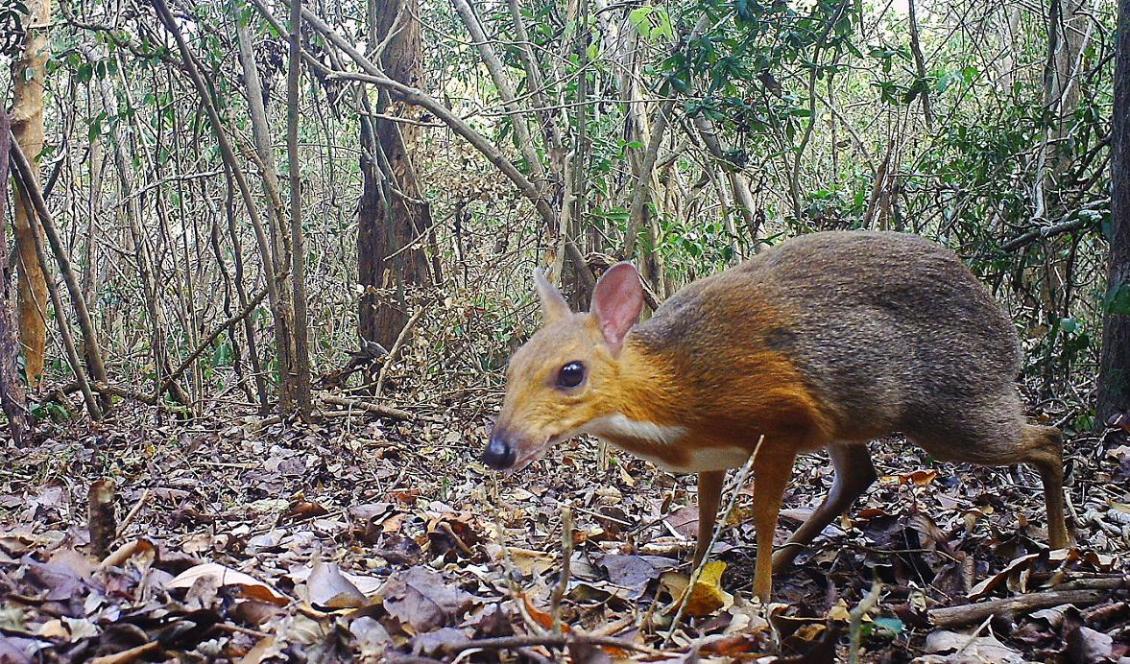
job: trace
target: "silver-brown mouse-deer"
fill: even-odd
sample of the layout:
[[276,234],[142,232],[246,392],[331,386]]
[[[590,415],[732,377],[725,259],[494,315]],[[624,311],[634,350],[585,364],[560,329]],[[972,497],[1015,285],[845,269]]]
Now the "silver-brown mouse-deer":
[[[1069,542],[1063,507],[1061,433],[1055,428],[1027,424],[1014,381],[1021,367],[1021,348],[1012,323],[953,252],[917,236],[884,232],[822,232],[791,239],[725,272],[691,283],[665,302],[647,322],[638,322],[644,302],[638,272],[626,262],[613,266],[598,280],[589,313],[572,313],[559,292],[538,272],[535,277],[545,325],[511,358],[506,397],[483,460],[495,469],[520,469],[539,457],[549,445],[582,433],[591,433],[671,471],[698,473],[700,514],[697,562],[705,555],[714,526],[725,470],[743,465],[762,439],[752,466],[757,551],[754,592],[765,601],[772,592],[772,568],[786,565],[877,478],[866,442],[898,431],[938,459],[992,465],[1031,463],[1043,480],[1050,546],[1060,548]],[[827,449],[836,474],[829,495],[775,556],[771,547],[782,499],[797,454]]]

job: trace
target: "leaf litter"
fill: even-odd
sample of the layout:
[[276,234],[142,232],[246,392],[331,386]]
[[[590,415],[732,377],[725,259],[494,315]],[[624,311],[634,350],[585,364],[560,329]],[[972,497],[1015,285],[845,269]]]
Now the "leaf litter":
[[[2,441],[8,463],[0,471],[0,662],[361,662],[732,661],[793,662],[873,661],[878,662],[1130,662],[1130,447],[1081,438],[1071,445],[1073,482],[1069,489],[1077,546],[1060,552],[1045,550],[1040,485],[1028,471],[940,464],[891,440],[873,444],[877,466],[889,473],[775,579],[774,602],[765,607],[750,599],[755,543],[745,488],[711,557],[692,589],[689,565],[697,522],[693,478],[669,475],[617,451],[602,461],[595,445],[579,442],[561,446],[532,468],[505,479],[476,461],[487,425],[481,414],[452,410],[400,423],[362,415],[309,425],[254,420],[154,424],[143,411],[112,425],[51,425],[25,450]],[[815,507],[832,482],[824,458],[817,454],[800,460],[783,509],[777,544]],[[93,558],[85,502],[91,482],[115,479],[118,535],[105,559]],[[562,510],[573,511],[569,576],[562,579]],[[881,590],[871,606],[865,600],[875,578]],[[853,630],[860,646],[850,653]]]

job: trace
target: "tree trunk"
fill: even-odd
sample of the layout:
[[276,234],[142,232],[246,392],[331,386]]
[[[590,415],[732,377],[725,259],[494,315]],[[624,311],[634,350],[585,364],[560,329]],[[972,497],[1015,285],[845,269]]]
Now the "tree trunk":
[[[149,246],[141,209],[135,194],[137,189],[130,155],[126,151],[129,144],[128,135],[123,135],[122,128],[131,129],[128,125],[120,125],[116,122],[106,125],[113,149],[115,166],[119,179],[119,186],[125,205],[125,214],[130,231],[130,238],[136,253],[137,271],[148,316],[150,343],[154,369],[155,398],[161,398],[163,380],[172,369],[168,356],[167,325],[162,314],[162,308],[159,303],[161,278],[156,272],[156,264]],[[102,78],[100,88],[103,107],[112,116],[117,116],[117,100],[115,92],[108,79]],[[171,396],[184,405],[190,405],[192,400],[177,382],[171,386]],[[98,61],[98,56],[88,51],[87,56],[92,64]]]
[[[153,0],[153,5],[166,29],[174,38],[181,54],[186,72],[192,80],[216,137],[221,156],[240,192],[261,254],[265,281],[274,321],[276,342],[279,349],[288,348],[292,341],[289,325],[290,320],[280,300],[279,280],[275,272],[273,254],[261,216],[244,172],[236,156],[208,86],[196,65],[196,61],[164,0]],[[280,392],[280,410],[286,414],[294,408],[289,391],[283,388]]]
[[307,298],[305,282],[305,244],[302,227],[300,160],[298,152],[298,141],[299,87],[301,72],[301,0],[294,0],[292,4],[290,27],[287,87],[288,112],[287,117],[287,141],[290,194],[290,220],[291,272],[294,350],[291,381],[294,399],[300,416],[304,421],[310,421],[313,411],[311,392],[311,374],[308,343]]
[[[422,240],[432,227],[429,206],[422,199],[409,153],[419,130],[414,125],[397,123],[373,117],[362,117],[361,128],[363,190],[358,212],[358,260],[359,280],[365,291],[361,298],[359,316],[361,338],[390,348],[408,318],[404,286],[429,284],[430,271]],[[392,80],[420,88],[422,69],[418,0],[390,0],[382,3],[371,0],[370,17],[374,43],[387,43],[381,56],[381,67]],[[410,116],[417,112],[408,104],[392,99],[382,90],[377,107],[384,113],[399,116]],[[380,294],[375,289],[394,289],[395,298]]]
[[[1032,220],[1038,225],[1060,216],[1064,210],[1064,188],[1072,179],[1073,134],[1071,130],[1080,99],[1081,55],[1089,37],[1090,19],[1086,13],[1086,0],[1051,0],[1047,22],[1048,49],[1044,69],[1044,103],[1049,116],[1038,156],[1034,194],[1035,212]],[[1069,235],[1047,239],[1043,244],[1044,251],[1040,292],[1043,313],[1049,325],[1054,326],[1069,314],[1068,295],[1071,289],[1066,279],[1072,268],[1070,260],[1072,240]],[[1058,380],[1068,374],[1059,349],[1049,342],[1046,349],[1048,361],[1044,362],[1042,389],[1044,396],[1052,393]]]
[[[19,345],[9,292],[7,241],[0,241],[0,405],[7,417],[12,440],[18,447],[23,445],[25,434],[31,427],[30,415],[26,407],[26,398],[23,381],[19,374],[18,361]],[[4,219],[7,200],[8,166],[11,135],[10,125],[6,111],[0,107],[0,220]]]
[[[283,207],[280,184],[261,81],[259,76],[250,33],[247,27],[239,24],[237,28],[238,43],[249,107],[253,139],[265,190],[271,211],[268,228],[270,234],[274,271],[282,281],[278,285],[278,308],[286,321],[285,330],[287,338],[284,344],[280,339],[278,353],[281,372],[280,403],[296,405],[304,421],[310,419],[312,408],[310,393],[309,364],[305,340],[305,329],[297,330],[297,325],[305,325],[305,291],[294,278],[305,278],[297,273],[298,268],[304,267],[304,255],[300,247],[295,254],[292,235],[287,230],[291,217]],[[296,293],[302,291],[302,323],[296,320],[297,306]],[[288,125],[291,115],[297,110],[288,107]],[[291,164],[297,164],[297,156],[289,156]],[[293,82],[288,74],[288,95]],[[288,152],[292,143],[288,126]],[[302,352],[298,350],[300,335],[302,339]],[[301,3],[296,1],[297,11],[301,11]],[[297,174],[297,165],[291,168]],[[288,105],[297,102],[288,100]]]
[[[25,50],[12,67],[13,101],[11,116],[12,131],[27,158],[36,166],[44,143],[43,97],[46,61],[49,51],[47,27],[51,19],[51,0],[29,0]],[[32,205],[25,192],[17,185],[14,209],[14,225],[16,242],[18,282],[18,318],[21,342],[25,352],[25,369],[29,386],[34,389],[43,378],[46,337],[46,306],[48,295],[44,269],[37,258],[31,224]]]
[[1130,414],[1130,0],[1120,0],[1113,112],[1112,161],[1112,218],[1110,241],[1111,252],[1108,273],[1108,296],[1104,323],[1097,407],[1100,419],[1105,422],[1119,415]]

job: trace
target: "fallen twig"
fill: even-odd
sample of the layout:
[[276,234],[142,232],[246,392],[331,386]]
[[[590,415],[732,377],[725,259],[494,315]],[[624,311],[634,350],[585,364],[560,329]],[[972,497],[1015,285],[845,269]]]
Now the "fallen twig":
[[90,660],[90,664],[125,664],[136,660],[160,648],[160,644],[157,640],[142,645],[109,655],[96,657]]
[[960,626],[977,622],[994,615],[1006,615],[1020,613],[1067,604],[1073,604],[1081,606],[1099,603],[1110,597],[1109,591],[1103,590],[1083,589],[1085,590],[1053,590],[975,604],[970,604],[932,609],[927,612],[930,622],[938,627],[945,628]]
[[[501,551],[504,568],[504,576],[514,604],[519,614],[522,618],[527,628],[540,634],[544,634],[544,629],[530,614],[522,591],[515,580],[516,574],[516,567],[511,556],[510,548],[506,544],[505,532],[501,524],[501,520],[496,518],[494,525]],[[497,493],[497,481],[491,481],[492,493]]]
[[372,413],[383,416],[401,420],[411,420],[415,418],[413,414],[407,411],[384,405],[356,399],[351,399],[334,395],[322,395],[321,398],[323,402],[348,408]]
[[134,506],[127,515],[120,523],[117,530],[116,536],[120,538],[128,527],[137,516],[147,501],[150,494],[150,488],[145,488]]
[[661,654],[661,651],[642,645],[610,637],[590,635],[577,632],[571,632],[563,634],[550,634],[531,636],[497,637],[478,639],[444,645],[441,650],[444,655],[453,655],[471,649],[496,650],[508,650],[535,646],[562,647],[573,645],[584,645],[605,646],[653,654]]
[[451,537],[457,548],[463,553],[469,557],[472,557],[476,554],[453,529],[448,522],[441,522],[437,525],[437,529],[441,530],[445,534]]
[[954,657],[960,657],[979,637],[981,633],[990,623],[993,617],[990,615],[971,633],[963,646],[954,653]]
[[389,367],[394,363],[398,356],[403,345],[411,331],[426,309],[421,306],[408,320],[404,325],[389,351],[379,371],[374,392],[374,396],[379,398],[381,396]]
[[551,597],[551,611],[553,619],[553,629],[555,634],[560,634],[562,630],[560,613],[561,603],[567,590],[571,569],[571,557],[573,549],[572,533],[573,529],[572,509],[565,504],[562,508],[562,541],[563,559],[560,580]]
[[859,652],[861,643],[862,627],[862,619],[878,602],[881,589],[881,582],[876,574],[870,591],[851,611],[849,615],[849,627],[850,639],[849,660],[850,664],[857,664],[859,660]]

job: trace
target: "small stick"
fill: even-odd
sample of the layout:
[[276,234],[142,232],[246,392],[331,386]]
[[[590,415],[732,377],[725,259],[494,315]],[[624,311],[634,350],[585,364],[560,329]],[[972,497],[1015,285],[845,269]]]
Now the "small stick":
[[551,608],[553,619],[553,630],[555,634],[561,634],[561,620],[560,615],[561,603],[567,590],[571,569],[571,557],[573,549],[573,517],[571,507],[563,504],[562,511],[562,538],[563,562],[560,580],[551,597]]
[[118,526],[117,531],[117,538],[121,537],[127,528],[137,516],[149,497],[151,489],[146,487],[134,506]]
[[160,643],[157,641],[152,641],[139,646],[108,655],[96,657],[90,660],[90,664],[125,664],[136,660],[151,652],[160,648]]
[[94,481],[90,486],[88,494],[88,526],[92,556],[98,560],[106,558],[117,532],[114,506],[115,492],[115,485],[112,479],[103,479]]
[[533,636],[496,637],[471,640],[443,645],[441,649],[443,654],[452,655],[470,649],[496,650],[515,649],[536,646],[559,647],[575,644],[581,644],[612,647],[652,654],[662,654],[662,652],[649,647],[610,637],[597,636],[574,632],[566,634],[549,634]]
[[540,634],[544,634],[544,629],[530,615],[523,599],[524,595],[514,579],[513,572],[516,568],[511,557],[509,548],[506,544],[505,534],[500,521],[496,520],[494,524],[503,555],[503,559],[506,570],[505,576],[510,593],[516,607],[528,628]]
[[374,397],[379,398],[382,393],[388,369],[395,361],[401,348],[415,324],[422,316],[426,307],[420,307],[408,320],[401,330],[388,353],[379,371],[374,392]]
[[979,635],[990,623],[993,617],[992,614],[982,622],[974,632],[970,634],[968,639],[962,647],[954,653],[954,657],[960,659],[960,655],[965,652],[966,649],[975,642]]
[[324,395],[320,398],[326,403],[369,412],[382,416],[402,420],[410,420],[414,419],[414,415],[406,411],[385,405],[354,399],[350,399],[333,395]]
[[[678,609],[671,626],[664,639],[663,645],[665,646],[669,643],[678,627],[684,614],[688,600],[709,559],[709,553],[713,548],[730,517],[737,502],[737,498],[756,460],[759,451],[764,439],[762,435],[749,458],[742,468],[738,476],[722,519],[716,522],[713,533],[706,549],[707,553],[692,572],[686,589],[678,601]],[[758,546],[766,545],[759,541]],[[768,542],[767,546],[772,546],[772,542]]]
[[474,557],[474,552],[452,528],[448,522],[440,522],[437,527],[440,530],[452,538],[456,546],[461,552],[470,557]]
[[858,664],[861,644],[862,620],[864,615],[877,605],[881,589],[881,583],[877,575],[873,579],[872,589],[851,611],[849,615],[850,646],[849,655],[849,664]]

